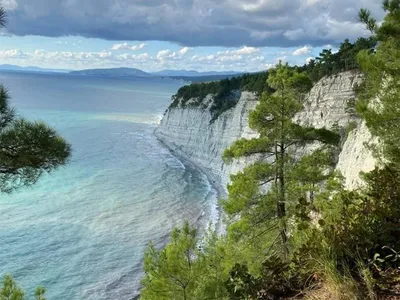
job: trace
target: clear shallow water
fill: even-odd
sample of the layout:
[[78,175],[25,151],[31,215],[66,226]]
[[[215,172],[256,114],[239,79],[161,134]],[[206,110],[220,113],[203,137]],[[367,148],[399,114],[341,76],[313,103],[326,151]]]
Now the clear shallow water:
[[23,117],[45,121],[57,129],[73,146],[73,155],[69,164],[49,175],[44,176],[36,186],[21,190],[11,195],[0,195],[0,276],[10,272],[23,287],[31,292],[36,285],[46,286],[49,300],[89,299],[131,299],[136,295],[141,274],[141,262],[143,251],[150,239],[159,244],[164,242],[172,228],[184,219],[205,224],[211,212],[212,200],[215,194],[205,176],[189,165],[185,165],[169,153],[154,137],[153,131],[170,101],[170,97],[179,87],[179,83],[167,80],[139,79],[135,80],[91,78],[74,76],[0,73],[0,81],[11,91],[12,103]]

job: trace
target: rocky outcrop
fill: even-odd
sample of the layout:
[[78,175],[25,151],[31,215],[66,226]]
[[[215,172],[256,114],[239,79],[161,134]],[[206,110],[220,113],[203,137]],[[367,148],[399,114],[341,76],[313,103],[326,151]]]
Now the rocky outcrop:
[[[256,137],[257,133],[251,130],[248,125],[249,112],[256,107],[258,100],[255,94],[248,92],[242,92],[236,106],[220,115],[217,120],[211,123],[212,117],[206,102],[198,108],[172,108],[167,111],[156,132],[157,137],[175,154],[191,162],[200,168],[218,185],[226,192],[225,188],[229,180],[229,175],[236,173],[252,162],[261,158],[253,157],[239,160],[229,165],[224,164],[222,157],[223,151],[238,139]],[[320,128],[324,127],[329,129],[335,126],[340,127],[344,133],[348,125],[352,123],[357,125],[355,129],[349,133],[338,159],[337,169],[345,176],[347,187],[353,189],[362,185],[359,175],[360,171],[369,171],[374,167],[375,162],[371,154],[365,146],[372,138],[366,126],[352,114],[351,107],[355,100],[354,87],[362,82],[362,77],[359,73],[351,72],[346,72],[330,77],[324,78],[313,87],[305,101],[304,110],[295,117],[295,121],[301,124]],[[303,150],[308,151],[313,147]]]
[[[360,177],[360,172],[367,172],[372,170],[375,166],[376,162],[366,145],[375,142],[364,122],[354,116],[355,95],[354,88],[362,83],[363,77],[360,73],[349,71],[332,76],[323,78],[313,88],[306,99],[304,106],[304,110],[295,117],[295,121],[302,125],[311,126],[318,128],[328,128],[339,127],[345,139],[337,162],[337,170],[340,171],[345,178],[345,186],[349,189],[356,189],[362,187],[363,183]],[[350,126],[354,126],[353,130],[346,132]],[[310,147],[303,152],[311,151]]]
[[360,172],[368,172],[374,169],[377,163],[376,159],[372,155],[371,151],[368,149],[367,145],[377,143],[377,139],[372,136],[365,123],[366,122],[357,121],[357,127],[350,132],[342,148],[336,168],[345,177],[345,185],[348,189],[353,190],[362,187],[364,183],[360,177]]

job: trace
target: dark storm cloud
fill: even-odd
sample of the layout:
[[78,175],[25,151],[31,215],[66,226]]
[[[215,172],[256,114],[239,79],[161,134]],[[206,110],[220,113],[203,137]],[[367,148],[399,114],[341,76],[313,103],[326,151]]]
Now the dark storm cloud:
[[362,7],[370,8],[378,18],[383,17],[380,7],[381,0],[3,0],[4,5],[9,8],[8,13],[9,17],[8,32],[18,35],[40,35],[52,37],[70,35],[76,35],[114,40],[152,40],[169,41],[188,46],[289,46],[309,44],[320,45],[339,42],[348,37],[353,39],[366,33],[356,20],[358,10]]

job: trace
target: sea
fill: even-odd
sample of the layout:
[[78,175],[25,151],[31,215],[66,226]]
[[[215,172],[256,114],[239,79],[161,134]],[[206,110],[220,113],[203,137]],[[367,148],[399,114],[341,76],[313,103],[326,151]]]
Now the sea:
[[35,287],[42,286],[46,287],[48,300],[104,300],[112,299],[131,300],[139,293],[144,251],[151,241],[158,247],[162,247],[168,240],[171,230],[186,220],[199,228],[207,226],[214,214],[216,193],[206,176],[192,165],[173,156],[154,135],[154,131],[171,101],[171,97],[183,83],[172,79],[142,78],[100,78],[63,74],[20,73],[0,72],[0,81],[9,91],[11,97],[10,104],[17,109],[18,116],[31,120],[42,120],[57,130],[72,146],[73,151],[69,163],[49,174],[45,174],[35,186],[21,189],[11,194],[0,194],[0,277],[10,273],[26,292],[28,299],[32,299]]

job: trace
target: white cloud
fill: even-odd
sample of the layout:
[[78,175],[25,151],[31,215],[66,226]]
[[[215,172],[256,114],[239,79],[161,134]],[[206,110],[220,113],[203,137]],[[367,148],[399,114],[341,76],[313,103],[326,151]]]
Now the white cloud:
[[263,62],[265,59],[266,58],[262,55],[258,56],[257,56],[250,58],[251,63],[252,62]]
[[167,58],[172,57],[174,52],[171,52],[173,51],[166,49],[168,50],[160,50],[157,54],[157,59],[162,60],[166,59]]
[[125,43],[118,44],[114,44],[111,49],[112,50],[116,51],[121,50],[130,50],[134,51],[142,49],[147,45],[144,43],[143,43],[136,45],[131,45],[125,42]]
[[16,0],[2,0],[1,2],[1,6],[2,5],[4,9],[9,11],[14,10],[18,8],[18,4]]
[[232,52],[232,53],[240,55],[248,55],[253,54],[260,51],[259,49],[254,47],[250,47],[244,46],[243,48],[233,51]]
[[164,62],[168,60],[177,61],[184,59],[185,55],[192,49],[188,47],[184,47],[177,51],[172,51],[168,49],[158,51],[157,56],[156,56],[159,61]]
[[183,47],[183,48],[179,50],[179,52],[181,55],[185,55],[187,53],[191,50],[189,47]]
[[306,46],[299,48],[295,50],[292,54],[294,56],[303,56],[311,53],[311,52],[313,48],[312,46]]
[[20,50],[18,49],[13,49],[11,50],[4,50],[0,51],[0,59],[20,59],[27,58],[26,54]]
[[260,51],[260,49],[253,47],[249,47],[245,46],[242,48],[234,50],[230,50],[222,51],[217,52],[218,55],[234,55],[238,56],[243,55],[251,55]]
[[99,53],[99,57],[104,58],[111,57],[112,53],[111,52],[103,51]]
[[[244,46],[240,48],[222,51],[218,51],[213,54],[207,54],[201,55],[197,54],[190,57],[190,62],[187,62],[194,66],[200,66],[209,70],[239,70],[245,72],[260,71],[265,70],[266,61],[266,57],[262,53],[261,49],[253,47]],[[192,67],[195,69],[197,67]]]
[[136,55],[132,55],[132,58],[135,59],[141,60],[145,61],[151,59],[151,56],[147,53],[141,53],[143,54]]

